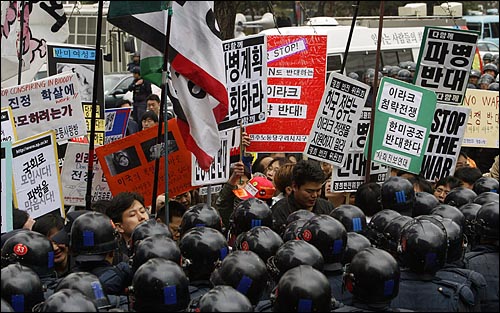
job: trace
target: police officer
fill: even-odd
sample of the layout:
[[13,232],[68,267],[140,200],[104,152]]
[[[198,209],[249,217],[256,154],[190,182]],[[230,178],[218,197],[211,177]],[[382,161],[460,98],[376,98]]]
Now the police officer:
[[183,235],[179,243],[179,247],[182,254],[184,265],[184,270],[189,280],[190,297],[194,300],[202,296],[214,286],[210,281],[210,276],[216,267],[229,253],[229,248],[227,242],[221,232],[215,229],[203,226],[199,226],[191,229]]
[[389,253],[380,249],[373,247],[369,247],[362,250],[356,254],[348,266],[344,275],[344,283],[348,291],[353,295],[352,306],[344,306],[334,311],[336,312],[373,311],[401,311],[390,308],[391,300],[397,296],[399,290],[400,270],[398,263]]
[[403,228],[409,221],[413,220],[413,218],[403,215],[402,215],[395,218],[388,222],[387,226],[384,228],[383,232],[382,243],[379,248],[383,249],[388,252],[398,261],[398,248],[401,232]]
[[186,309],[190,301],[189,282],[187,277],[180,266],[171,261],[160,258],[154,258],[149,260],[140,267],[134,275],[130,290],[134,302],[133,309],[139,312],[168,312],[181,311]]
[[390,209],[396,211],[403,215],[412,216],[413,207],[415,202],[415,192],[413,186],[409,180],[405,178],[397,176],[392,176],[383,183],[381,189],[381,203],[383,209]]
[[253,306],[246,296],[239,292],[231,286],[219,285],[221,286],[216,286],[209,291],[199,299],[195,300],[191,300],[188,311],[191,312],[254,312]]
[[380,211],[373,215],[370,221],[367,226],[366,236],[374,246],[381,248],[383,247],[384,235],[384,230],[385,228],[391,220],[402,215],[394,210],[387,209],[383,209],[385,210]]
[[467,203],[471,203],[477,196],[476,192],[475,192],[471,189],[464,187],[455,187],[447,194],[444,200],[444,204],[447,204],[458,208],[459,207]]
[[499,202],[499,194],[495,192],[484,192],[480,194],[473,200],[473,204],[474,203],[482,205],[491,202]]
[[176,242],[172,239],[160,234],[161,235],[154,235],[146,238],[140,241],[136,246],[135,252],[130,261],[131,261],[132,273],[135,273],[139,267],[150,259],[155,258],[161,258],[166,259],[172,261],[177,264],[181,265],[182,259],[180,250]]
[[315,246],[321,253],[325,262],[323,272],[327,277],[331,285],[332,297],[340,301],[345,304],[349,303],[350,299],[349,294],[343,292],[342,283],[342,277],[343,273],[342,266],[342,261],[347,243],[347,233],[345,227],[336,219],[328,215],[319,215],[310,219],[302,228],[299,234],[299,238]]
[[275,290],[273,300],[273,312],[328,312],[337,306],[338,302],[332,299],[329,281],[324,274],[309,265],[300,265],[289,270],[282,276]]
[[499,308],[499,223],[499,202],[491,202],[483,205],[476,215],[476,230],[479,236],[479,244],[472,248],[472,251],[466,254],[464,260],[466,268],[481,273],[486,278],[487,284],[487,293],[485,301],[481,305],[481,310],[487,312],[497,312]]
[[476,181],[473,186],[473,191],[478,195],[479,195],[484,192],[493,192],[498,193],[499,189],[499,182],[498,180],[491,177],[482,177],[477,180]]
[[415,195],[415,200],[414,207],[412,213],[412,217],[414,217],[422,215],[429,215],[434,207],[438,206],[439,205],[439,201],[433,194],[426,192],[416,192]]
[[366,231],[367,222],[366,217],[363,211],[358,207],[354,205],[346,204],[342,204],[333,210],[330,215],[339,221],[343,224],[347,232],[358,232],[362,234]]
[[224,232],[222,220],[220,215],[218,211],[214,208],[205,203],[200,203],[190,207],[183,215],[182,217],[180,229],[180,235],[183,236],[188,230],[197,226],[204,226],[216,229],[220,232]]
[[364,236],[358,233],[354,232],[347,232],[347,243],[344,255],[342,261],[342,265],[346,266],[345,265],[351,262],[354,256],[360,251],[366,248],[371,246],[371,242]]
[[257,198],[250,198],[240,202],[234,210],[230,218],[230,227],[228,235],[228,244],[233,247],[237,236],[257,226],[262,226],[273,227],[273,213],[267,203]]
[[283,241],[286,242],[290,240],[297,239],[299,234],[300,230],[303,226],[309,220],[305,219],[297,219],[287,225],[284,230],[282,236]]
[[95,303],[88,297],[80,292],[76,290],[66,289],[61,289],[49,297],[43,302],[39,305],[32,311],[37,312],[99,312],[99,311]]
[[282,238],[275,232],[270,228],[266,226],[257,226],[248,231],[242,236],[241,240],[237,242],[236,250],[253,251],[266,263],[270,256],[274,256],[276,252],[283,243]]
[[75,257],[75,265],[71,272],[89,272],[97,276],[101,282],[107,294],[116,295],[124,295],[125,289],[130,283],[132,275],[128,263],[121,262],[115,266],[112,264],[115,251],[117,247],[117,233],[110,218],[102,213],[96,212],[90,212],[77,217],[73,223],[70,236],[70,249]]
[[436,272],[443,267],[447,259],[448,243],[445,227],[437,219],[415,218],[403,227],[399,242],[398,252],[402,267],[401,276],[398,296],[391,302],[391,307],[420,311],[446,311],[451,312],[468,311],[473,300],[473,294],[469,287],[465,285],[442,280],[436,277]]
[[29,267],[16,263],[18,264],[11,264],[1,269],[1,295],[2,299],[5,299],[16,312],[27,312],[31,311],[33,307],[45,300],[42,282],[36,273]]
[[479,242],[479,238],[476,232],[475,225],[475,220],[477,213],[482,206],[479,204],[473,203],[469,203],[460,207],[459,209],[465,217],[465,225],[463,226],[463,230],[464,234],[467,239],[467,243],[466,252],[470,252],[472,248]]
[[130,250],[132,254],[135,254],[136,246],[144,239],[153,236],[158,235],[162,235],[166,238],[173,238],[169,228],[166,224],[157,222],[155,219],[150,219],[145,221],[144,221],[137,225],[134,229],[131,236],[130,245]]

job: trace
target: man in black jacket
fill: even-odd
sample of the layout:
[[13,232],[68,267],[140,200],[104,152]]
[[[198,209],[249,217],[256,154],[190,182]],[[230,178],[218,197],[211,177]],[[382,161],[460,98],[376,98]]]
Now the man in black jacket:
[[298,210],[303,209],[319,214],[329,214],[334,208],[333,204],[324,199],[320,198],[321,189],[325,179],[324,173],[319,163],[313,160],[301,160],[294,166],[293,173],[292,193],[288,196],[275,203],[272,208],[274,224],[273,229],[280,234],[286,226],[286,221],[289,214]]

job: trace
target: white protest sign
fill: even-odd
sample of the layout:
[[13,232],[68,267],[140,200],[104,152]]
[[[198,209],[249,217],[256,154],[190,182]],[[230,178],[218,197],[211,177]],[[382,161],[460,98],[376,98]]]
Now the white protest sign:
[[58,74],[47,78],[25,84],[7,88],[1,90],[1,102],[10,106],[12,110],[19,140],[50,130],[55,130],[56,134],[56,140],[61,141],[76,137],[87,135],[87,127],[85,121],[78,87],[76,74],[69,72]]
[[[85,196],[86,197],[87,184],[89,145],[84,143],[69,142],[66,150],[65,159],[61,174],[62,188],[65,205],[86,206]],[[94,155],[92,188],[91,191],[92,202],[99,200],[107,200],[112,198],[112,194],[105,178],[100,164],[96,155]]]
[[13,173],[15,192],[15,203],[18,209],[27,211],[33,219],[58,209],[62,217],[64,214],[64,210],[57,154],[55,136],[55,132],[51,130],[26,139],[15,142],[12,149],[13,159]]
[[438,104],[435,111],[433,121],[430,130],[428,143],[422,164],[422,169],[421,173],[427,180],[434,181],[444,177],[449,176],[454,174],[455,167],[461,148],[469,116],[470,108],[461,106]]
[[1,123],[1,141],[8,141],[13,142],[17,140],[17,134],[14,122],[12,111],[10,107],[2,107],[1,110],[1,115],[0,119]]
[[217,155],[211,165],[208,171],[205,171],[200,168],[196,159],[192,154],[192,167],[191,186],[200,186],[210,184],[226,183],[229,178],[230,163],[230,159],[228,143],[228,137],[221,134],[221,147]]
[[346,160],[346,155],[356,130],[356,123],[360,117],[370,89],[370,86],[332,71],[329,78],[306,145],[305,152],[311,158],[330,163],[337,166],[342,166]]

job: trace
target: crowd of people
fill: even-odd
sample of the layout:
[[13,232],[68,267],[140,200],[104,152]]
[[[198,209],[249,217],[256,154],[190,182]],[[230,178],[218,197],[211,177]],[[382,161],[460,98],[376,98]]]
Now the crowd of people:
[[[462,149],[453,174],[430,183],[420,175],[393,169],[383,183],[365,182],[354,192],[331,192],[333,165],[305,158],[302,153],[260,153],[232,161],[229,179],[210,203],[194,189],[168,199],[165,194],[157,196],[155,213],[146,205],[143,196],[134,192],[121,192],[110,199],[92,202],[92,210],[70,207],[64,218],[57,214],[47,214],[34,220],[25,211],[13,209],[14,230],[2,234],[1,312],[106,311],[282,312],[421,311],[474,311],[497,312],[499,308],[499,198],[498,149],[493,154],[475,149]],[[141,77],[137,65],[130,64],[135,79],[130,88],[134,93],[134,102],[123,101],[119,106],[134,106],[128,126],[127,135],[159,124],[160,100]],[[411,61],[383,69],[378,78],[386,75],[409,82],[416,68]],[[496,76],[496,91],[498,87],[498,55],[485,65],[477,83],[470,82],[479,88],[495,90],[492,81],[484,88],[481,80]],[[369,70],[360,77],[371,85],[376,72]],[[249,135],[243,132],[243,147],[250,144]],[[359,73],[349,73],[350,78],[360,79]],[[494,76],[486,71],[494,68]]]

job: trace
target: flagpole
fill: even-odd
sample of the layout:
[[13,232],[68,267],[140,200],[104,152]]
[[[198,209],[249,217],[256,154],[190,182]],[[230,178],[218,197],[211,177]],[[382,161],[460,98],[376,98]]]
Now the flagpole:
[[[97,111],[97,96],[99,83],[100,63],[100,57],[101,35],[102,25],[103,5],[103,1],[101,0],[98,7],[98,17],[97,21],[95,54],[94,71],[94,80],[92,98],[91,130],[90,131],[89,146],[87,180],[86,197],[86,210],[91,210],[92,194],[91,190],[92,188],[92,184],[94,161],[94,150],[95,130],[95,126]],[[100,105],[104,105],[103,103]]]
[[20,1],[21,6],[20,31],[19,49],[18,58],[18,85],[22,84],[21,83],[22,64],[23,59],[24,41],[24,19],[25,5],[25,1]]
[[383,27],[384,7],[384,1],[380,1],[380,5],[379,9],[380,13],[379,20],[379,25],[377,43],[377,48],[375,69],[373,86],[372,103],[371,111],[369,132],[368,136],[369,140],[368,147],[368,152],[366,158],[366,171],[365,182],[370,182],[371,158],[373,143],[374,118],[376,110],[376,99],[378,91],[378,78],[380,59],[380,52],[382,32]]

